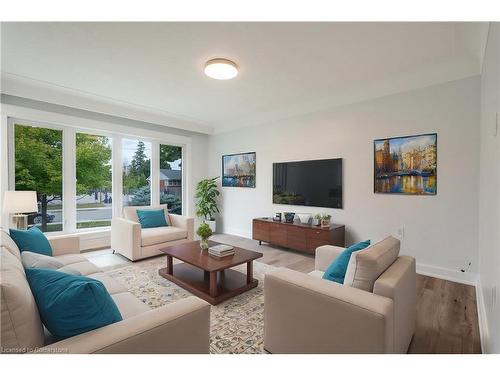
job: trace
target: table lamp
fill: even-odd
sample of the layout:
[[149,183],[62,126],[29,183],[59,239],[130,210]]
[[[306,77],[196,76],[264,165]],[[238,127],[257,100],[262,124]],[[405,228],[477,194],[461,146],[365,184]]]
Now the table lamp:
[[18,229],[27,229],[28,222],[26,213],[36,212],[38,211],[36,191],[6,191],[4,197],[3,212],[7,214],[11,215],[11,227]]

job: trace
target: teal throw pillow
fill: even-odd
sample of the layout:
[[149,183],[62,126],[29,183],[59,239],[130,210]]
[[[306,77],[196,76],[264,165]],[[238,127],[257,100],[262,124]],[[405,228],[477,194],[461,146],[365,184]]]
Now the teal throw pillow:
[[163,209],[157,210],[143,210],[137,209],[137,214],[141,228],[153,228],[157,227],[168,226],[168,224],[165,218],[165,213]]
[[42,322],[51,334],[58,339],[62,339],[70,337],[108,325],[122,320],[122,317],[115,303],[104,286],[100,281],[83,276],[76,276],[54,270],[44,269],[26,268],[26,276],[37,305]]
[[343,284],[349,261],[352,253],[366,248],[370,245],[370,240],[365,241],[357,243],[347,248],[340,254],[337,257],[329,266],[323,275],[323,279],[333,281],[338,283]]
[[24,251],[28,251],[48,256],[52,256],[52,249],[50,244],[44,233],[34,226],[26,230],[9,229],[10,236],[16,244],[21,252]]

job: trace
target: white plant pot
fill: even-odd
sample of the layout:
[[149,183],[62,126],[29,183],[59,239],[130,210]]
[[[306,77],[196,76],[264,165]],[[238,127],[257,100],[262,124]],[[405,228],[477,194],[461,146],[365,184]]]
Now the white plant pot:
[[207,223],[214,234],[216,231],[216,222],[215,220],[211,221],[205,220],[205,223]]

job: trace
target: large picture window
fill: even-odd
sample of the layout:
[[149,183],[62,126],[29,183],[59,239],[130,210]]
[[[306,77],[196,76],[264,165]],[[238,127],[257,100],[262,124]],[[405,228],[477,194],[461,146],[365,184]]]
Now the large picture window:
[[151,204],[151,191],[150,187],[151,179],[151,142],[147,142],[140,140],[122,139],[122,146],[123,170],[123,206],[145,206]]
[[94,135],[83,133],[76,133],[76,195],[77,229],[101,227],[107,227],[111,225],[112,213],[112,162],[111,164],[112,156],[111,139],[105,136]]
[[121,217],[124,206],[148,206],[152,204],[167,204],[170,212],[181,215],[187,209],[185,186],[185,153],[190,157],[189,138],[173,135],[166,136],[133,132],[137,138],[94,128],[81,120],[79,124],[63,125],[64,121],[56,116],[53,123],[9,117],[7,130],[8,142],[8,189],[36,191],[38,204],[37,212],[28,213],[28,227],[35,226],[45,232],[64,232],[69,233],[91,231],[101,232],[110,228],[113,217]]
[[160,165],[159,181],[160,185],[160,204],[168,204],[169,212],[176,214],[182,214],[182,147],[160,144],[159,147],[160,155],[159,159]]
[[63,231],[63,203],[62,142],[62,131],[59,130],[14,123],[15,165],[15,190],[32,190],[37,192],[38,212],[28,214],[28,226],[38,226],[44,232]]

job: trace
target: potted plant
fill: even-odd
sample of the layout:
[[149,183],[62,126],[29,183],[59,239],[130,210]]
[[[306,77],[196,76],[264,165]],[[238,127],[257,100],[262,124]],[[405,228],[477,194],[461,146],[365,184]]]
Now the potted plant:
[[209,247],[208,243],[208,239],[213,233],[212,231],[207,223],[202,223],[198,228],[196,232],[199,237],[200,235],[200,247],[205,250]]
[[322,216],[320,214],[316,214],[313,219],[312,224],[312,225],[316,226],[320,225]]
[[321,227],[329,227],[330,225],[331,215],[327,214],[323,214],[321,217]]
[[214,213],[219,212],[217,204],[217,198],[220,194],[220,193],[217,187],[216,181],[219,177],[210,178],[199,181],[197,185],[196,190],[195,198],[197,199],[196,206],[196,215],[201,218],[203,222],[208,224],[213,233],[216,231],[216,225],[215,218],[213,217]]

